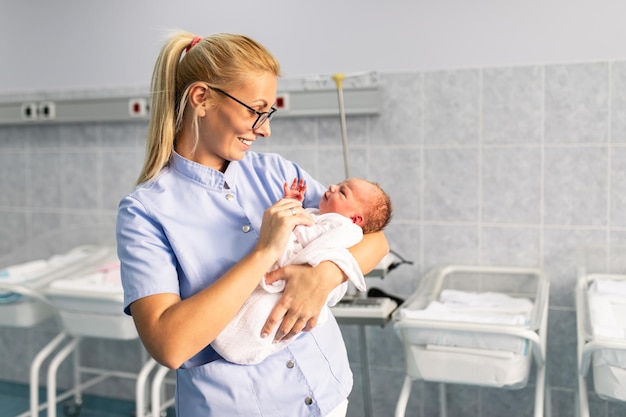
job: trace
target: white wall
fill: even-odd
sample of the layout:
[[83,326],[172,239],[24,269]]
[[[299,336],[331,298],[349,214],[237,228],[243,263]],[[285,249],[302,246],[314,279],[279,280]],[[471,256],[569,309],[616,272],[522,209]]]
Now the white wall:
[[615,0],[350,0],[248,0],[238,1],[176,0],[103,0],[99,1],[69,0],[3,0],[0,5],[0,93],[147,86],[155,58],[167,29],[181,28],[203,35],[215,32],[236,32],[248,34],[265,44],[282,61],[285,76],[376,70],[384,71],[518,65],[543,63],[583,62],[626,58],[626,25],[622,22],[626,12],[626,2]]

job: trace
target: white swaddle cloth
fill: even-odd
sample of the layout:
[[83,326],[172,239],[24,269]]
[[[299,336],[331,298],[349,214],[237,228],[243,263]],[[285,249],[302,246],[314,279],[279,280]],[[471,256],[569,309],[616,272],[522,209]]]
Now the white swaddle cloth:
[[[313,216],[315,223],[311,226],[299,226],[295,228],[288,246],[283,255],[277,262],[273,269],[296,264],[308,264],[316,266],[323,261],[332,261],[340,267],[357,289],[365,291],[365,280],[358,264],[347,249],[362,240],[362,229],[346,217],[333,213],[318,215],[311,209],[307,209]],[[273,342],[278,325],[268,337],[261,338],[261,331],[270,313],[282,295],[285,284],[283,280],[267,285],[263,277],[259,285],[248,298],[230,323],[211,344],[215,351],[228,361],[245,365],[258,363],[268,356],[280,350],[292,340]],[[335,305],[347,291],[348,283],[346,282],[336,288],[329,294],[326,305],[319,315],[317,326],[323,325],[328,319],[329,307]]]

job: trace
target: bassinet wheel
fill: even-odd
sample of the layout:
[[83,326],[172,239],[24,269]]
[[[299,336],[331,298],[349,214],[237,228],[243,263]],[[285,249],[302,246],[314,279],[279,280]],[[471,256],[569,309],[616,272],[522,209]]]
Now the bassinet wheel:
[[66,417],[78,417],[81,411],[82,403],[76,400],[69,400],[63,403],[63,411]]

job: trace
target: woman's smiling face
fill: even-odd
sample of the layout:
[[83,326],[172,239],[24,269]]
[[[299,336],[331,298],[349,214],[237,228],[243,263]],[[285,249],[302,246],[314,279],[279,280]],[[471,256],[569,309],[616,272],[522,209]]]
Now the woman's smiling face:
[[249,81],[242,87],[224,92],[233,97],[232,98],[215,89],[206,88],[205,93],[209,100],[202,104],[205,111],[199,122],[199,139],[193,155],[182,155],[188,158],[217,170],[223,171],[230,161],[241,160],[258,137],[269,137],[271,133],[270,121],[266,120],[263,124],[254,129],[251,128],[259,116],[234,99],[235,98],[258,112],[269,112],[276,101],[277,81],[275,76],[269,73],[263,73]]

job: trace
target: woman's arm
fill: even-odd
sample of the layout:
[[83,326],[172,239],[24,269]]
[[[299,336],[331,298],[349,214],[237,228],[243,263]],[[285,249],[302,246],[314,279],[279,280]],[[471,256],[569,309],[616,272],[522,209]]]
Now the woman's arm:
[[[279,325],[275,338],[278,340],[290,338],[303,331],[308,331],[315,327],[320,312],[324,305],[330,292],[339,285],[348,279],[340,268],[329,260],[314,267],[307,265],[292,265],[281,268],[266,274],[266,280],[268,284],[281,279],[286,279],[285,291],[283,295],[269,316],[261,334],[271,334],[272,329]],[[364,235],[362,241],[349,249],[361,268],[364,274],[370,272],[390,250],[384,232],[377,232]]]
[[264,212],[259,239],[254,249],[213,284],[185,300],[181,300],[177,294],[167,293],[157,294],[138,299],[129,306],[141,340],[148,351],[158,362],[170,368],[175,369],[210,344],[232,319],[259,282],[259,278],[268,270],[284,251],[291,232],[296,225],[303,224],[310,225],[313,221],[301,208],[297,209],[298,215],[293,215],[290,208],[299,203],[291,199],[282,199]]
[[383,232],[379,232],[369,233],[364,235],[362,241],[349,249],[352,254],[361,268],[362,272],[366,274],[372,271],[376,266],[390,250],[388,242]]

